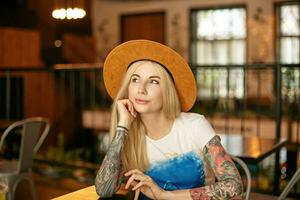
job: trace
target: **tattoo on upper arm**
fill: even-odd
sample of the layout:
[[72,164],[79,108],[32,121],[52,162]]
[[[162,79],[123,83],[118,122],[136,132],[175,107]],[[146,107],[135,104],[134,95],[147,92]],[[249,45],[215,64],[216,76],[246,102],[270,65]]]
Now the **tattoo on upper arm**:
[[120,129],[116,129],[116,134],[111,144],[105,157],[97,174],[95,181],[96,188],[98,193],[103,197],[107,197],[113,195],[120,186],[121,184],[122,165],[121,164],[120,153],[125,137],[124,130]]
[[229,154],[227,154],[220,142],[219,136],[215,136],[208,142],[203,151],[204,156],[207,160],[214,171],[216,177],[218,181],[214,184],[207,186],[199,188],[191,189],[190,192],[192,199],[197,200],[203,199],[207,200],[214,199],[229,199],[233,197],[240,196],[242,192],[242,185],[240,177],[238,172]]

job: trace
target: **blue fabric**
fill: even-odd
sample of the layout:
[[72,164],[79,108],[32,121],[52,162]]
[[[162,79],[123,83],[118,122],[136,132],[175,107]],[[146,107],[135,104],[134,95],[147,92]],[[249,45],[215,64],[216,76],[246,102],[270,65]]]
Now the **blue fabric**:
[[[168,160],[156,163],[152,166],[149,169],[146,173],[148,175],[162,188],[165,190],[173,190],[194,188],[203,186],[205,183],[205,177],[204,166],[203,162],[197,154],[193,151],[191,151]],[[139,200],[145,200],[150,199],[141,194]]]

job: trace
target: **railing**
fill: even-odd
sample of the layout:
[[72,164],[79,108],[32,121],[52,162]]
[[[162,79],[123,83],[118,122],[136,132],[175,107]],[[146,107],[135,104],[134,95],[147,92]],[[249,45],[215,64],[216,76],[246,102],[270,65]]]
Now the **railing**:
[[[246,64],[248,65],[202,66],[195,66],[194,71],[198,84],[198,102],[195,106],[194,110],[206,113],[209,117],[215,118],[216,114],[221,115],[224,122],[221,132],[232,133],[247,134],[247,130],[252,129],[250,134],[265,137],[270,137],[279,139],[281,136],[288,137],[293,141],[299,141],[300,95],[300,65],[292,64],[288,65],[270,64]],[[255,122],[251,122],[250,128],[246,126],[245,118],[249,122],[250,117]],[[229,121],[234,121],[235,124],[239,121],[239,126],[235,125],[233,131]],[[266,128],[262,122],[266,122],[274,128]],[[287,123],[292,123],[292,130],[288,130]],[[216,128],[220,128],[220,123],[217,123]],[[285,127],[280,127],[283,122]],[[267,131],[269,135],[265,135]]]
[[[250,135],[255,135],[263,137],[280,139],[282,137],[288,137],[290,141],[299,142],[300,94],[300,65],[263,64],[253,65],[248,65],[204,66],[192,66],[198,85],[198,97],[192,111],[202,113],[210,119],[217,132]],[[0,119],[7,121],[20,119],[34,115],[42,115],[51,119],[57,133],[62,127],[62,132],[67,131],[70,135],[70,127],[66,130],[62,126],[70,119],[73,128],[86,128],[107,131],[109,124],[109,111],[111,100],[105,90],[102,78],[102,68],[96,64],[80,64],[78,65],[59,65],[49,68],[33,68],[29,69],[9,68],[0,68],[0,90],[1,94],[0,107]]]

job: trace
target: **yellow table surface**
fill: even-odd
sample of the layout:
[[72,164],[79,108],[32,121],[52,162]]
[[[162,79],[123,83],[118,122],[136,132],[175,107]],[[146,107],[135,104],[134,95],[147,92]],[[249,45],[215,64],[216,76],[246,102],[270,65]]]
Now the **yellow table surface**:
[[[95,187],[94,185],[88,187],[69,193],[64,195],[53,199],[54,200],[96,200],[100,199],[100,198],[96,192]],[[123,184],[116,194],[119,195],[123,196],[127,195],[128,191],[124,189],[124,185]]]
[[64,195],[56,198],[53,199],[55,200],[88,200],[96,200],[100,198],[96,192],[94,184],[93,186],[91,186],[75,191]]

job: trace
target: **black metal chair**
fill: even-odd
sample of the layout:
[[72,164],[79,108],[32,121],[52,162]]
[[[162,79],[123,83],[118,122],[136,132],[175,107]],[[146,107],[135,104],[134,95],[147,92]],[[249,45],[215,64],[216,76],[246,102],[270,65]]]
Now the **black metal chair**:
[[6,136],[14,130],[21,128],[21,142],[19,150],[19,158],[16,160],[4,160],[0,162],[0,180],[5,181],[8,187],[7,198],[10,200],[14,200],[15,196],[15,192],[18,185],[22,180],[26,180],[29,182],[32,195],[33,199],[37,199],[36,198],[34,183],[32,177],[31,170],[33,163],[34,154],[36,153],[42,144],[48,133],[50,128],[50,124],[48,120],[39,116],[34,118],[30,118],[16,122],[11,125],[6,129],[1,138],[0,145],[0,150],[1,150],[5,140]]
[[287,199],[286,198],[286,197],[290,191],[300,178],[300,168],[298,168],[298,169],[291,179],[286,186],[280,195],[278,199],[279,200]]
[[279,196],[270,195],[257,193],[251,193],[250,197],[253,199],[258,199],[260,200],[264,199],[273,200],[285,200],[285,199],[289,200],[293,200],[295,198],[287,198],[288,193],[289,193],[295,184],[299,181],[300,177],[300,168],[298,168],[298,169],[293,176],[284,189]]
[[248,167],[247,166],[244,161],[243,161],[239,158],[231,155],[232,160],[239,165],[240,165],[240,166],[243,170],[243,172],[246,178],[246,187],[243,188],[246,188],[244,193],[243,195],[243,199],[245,200],[249,200],[249,198],[251,190],[251,183],[252,181],[250,171]]

